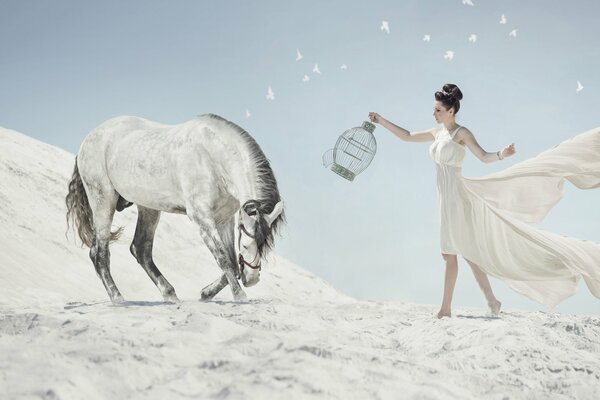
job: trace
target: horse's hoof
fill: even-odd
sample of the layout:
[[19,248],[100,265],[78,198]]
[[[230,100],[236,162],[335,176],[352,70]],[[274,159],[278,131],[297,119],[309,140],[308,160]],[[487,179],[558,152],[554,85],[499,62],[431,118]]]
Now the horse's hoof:
[[243,302],[248,300],[248,298],[245,292],[241,291],[239,293],[235,294],[234,295],[234,300],[239,302]]
[[171,288],[165,292],[163,292],[163,299],[165,302],[180,303],[180,301],[177,296],[174,289],[172,288]]
[[214,298],[215,294],[212,294],[202,291],[200,301],[208,301]]
[[172,294],[174,295],[164,296],[163,298],[165,302],[168,302],[177,304],[181,303],[181,302],[176,295]]
[[114,295],[111,299],[111,302],[115,305],[119,305],[124,303],[125,301],[125,300],[121,294],[116,294],[118,295]]

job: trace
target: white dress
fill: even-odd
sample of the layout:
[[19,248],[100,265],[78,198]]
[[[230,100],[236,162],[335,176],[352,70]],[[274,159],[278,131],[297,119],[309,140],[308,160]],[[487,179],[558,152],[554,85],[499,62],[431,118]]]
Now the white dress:
[[573,137],[534,157],[514,165],[502,171],[478,178],[465,178],[461,173],[466,148],[453,139],[459,128],[450,133],[444,128],[437,129],[434,134],[435,140],[428,151],[436,163],[438,200],[441,220],[440,239],[442,253],[458,254],[475,263],[486,273],[503,280],[514,290],[548,307],[552,307],[575,293],[579,279],[583,277],[591,293],[600,299],[600,244],[552,233],[533,227],[530,223],[539,222],[563,196],[565,179],[581,189],[600,188],[600,127]]

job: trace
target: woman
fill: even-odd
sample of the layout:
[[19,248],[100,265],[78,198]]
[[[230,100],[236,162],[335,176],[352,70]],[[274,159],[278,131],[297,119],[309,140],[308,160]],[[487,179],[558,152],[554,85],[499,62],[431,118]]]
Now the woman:
[[441,218],[440,240],[442,256],[446,265],[444,295],[438,318],[451,317],[451,303],[458,270],[457,255],[461,254],[470,266],[494,316],[499,314],[501,304],[494,295],[486,273],[503,279],[515,290],[545,305],[552,307],[575,292],[578,280],[583,276],[592,293],[600,299],[600,245],[590,242],[558,235],[531,227],[525,222],[539,222],[562,196],[564,178],[581,188],[600,187],[600,129],[588,131],[541,154],[498,173],[481,178],[465,178],[460,174],[466,146],[481,162],[490,163],[512,156],[516,151],[513,143],[496,152],[486,152],[468,129],[456,123],[456,115],[460,109],[461,91],[455,84],[445,84],[442,91],[436,91],[433,116],[443,126],[412,133],[392,123],[373,111],[369,113],[370,120],[383,126],[401,139],[410,142],[434,142],[428,150],[436,163],[438,196]]

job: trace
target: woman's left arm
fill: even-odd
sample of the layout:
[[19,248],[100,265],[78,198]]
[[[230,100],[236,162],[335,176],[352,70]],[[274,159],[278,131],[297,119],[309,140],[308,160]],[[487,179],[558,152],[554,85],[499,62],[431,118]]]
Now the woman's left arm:
[[511,144],[505,147],[500,151],[491,153],[486,151],[481,147],[477,141],[474,136],[467,128],[463,127],[459,132],[460,133],[459,137],[467,146],[474,155],[484,163],[491,163],[513,155],[516,152],[514,143]]

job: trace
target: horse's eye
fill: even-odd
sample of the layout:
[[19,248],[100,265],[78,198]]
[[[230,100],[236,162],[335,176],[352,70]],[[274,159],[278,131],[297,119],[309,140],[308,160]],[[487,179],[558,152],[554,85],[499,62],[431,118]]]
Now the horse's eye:
[[248,201],[250,202],[245,203],[243,207],[243,208],[247,215],[252,216],[256,215],[257,213],[258,206],[257,206],[256,202],[252,201]]

